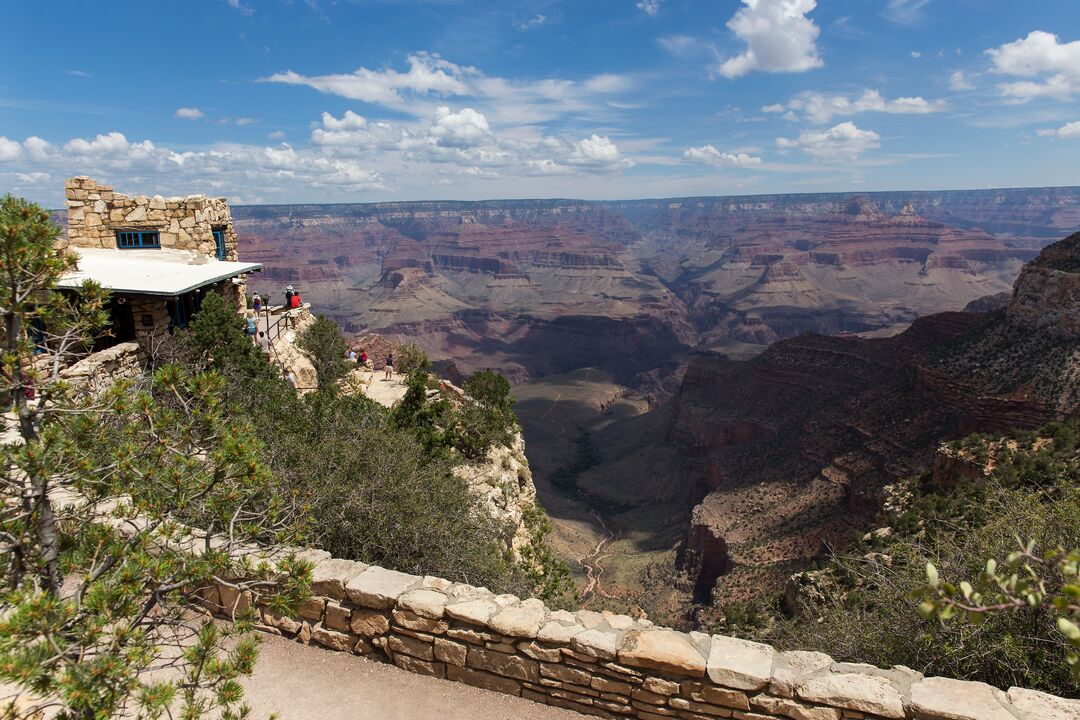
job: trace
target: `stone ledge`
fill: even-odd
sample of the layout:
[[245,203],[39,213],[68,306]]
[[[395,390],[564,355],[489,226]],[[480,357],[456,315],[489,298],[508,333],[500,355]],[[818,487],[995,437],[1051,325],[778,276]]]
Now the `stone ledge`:
[[[680,632],[609,613],[550,611],[543,603],[431,577],[422,577],[330,557],[324,550],[240,547],[234,553],[247,568],[293,555],[313,562],[313,596],[290,618],[258,604],[258,596],[244,589],[243,577],[202,589],[200,596],[206,608],[226,619],[254,603],[263,623],[258,629],[337,651],[359,654],[390,662],[408,671],[444,678],[604,717],[697,719],[720,717],[747,720],[846,720],[853,718],[900,720],[1080,720],[1080,702],[1017,687],[1006,693],[984,684],[943,678],[927,678],[906,668],[880,669],[869,665],[837,663],[822,653],[798,651],[778,652],[770,646],[723,636]],[[110,514],[130,500],[121,497],[95,506],[98,521],[117,525],[124,532],[136,532],[147,523],[140,517],[121,519]],[[195,530],[191,534],[198,542],[185,543],[177,549],[195,554],[204,546],[220,547],[220,539]],[[83,501],[77,496],[58,490],[52,494],[57,506]]]

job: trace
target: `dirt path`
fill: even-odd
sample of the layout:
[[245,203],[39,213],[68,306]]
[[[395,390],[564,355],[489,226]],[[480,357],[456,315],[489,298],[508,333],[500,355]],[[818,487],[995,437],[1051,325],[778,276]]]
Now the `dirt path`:
[[588,509],[596,524],[604,534],[591,551],[577,560],[585,570],[587,582],[581,593],[582,602],[587,601],[594,594],[607,598],[612,598],[603,588],[601,579],[605,570],[601,563],[601,561],[611,556],[612,553],[602,553],[606,546],[620,537],[621,533],[615,533],[608,527],[601,514],[594,509],[590,507]]
[[282,720],[354,720],[359,717],[377,720],[581,720],[584,716],[574,712],[537,704],[517,697],[491,692],[454,682],[408,673],[393,666],[269,636],[262,644],[254,675],[245,681],[245,699],[253,708],[253,717],[265,717],[276,711]]

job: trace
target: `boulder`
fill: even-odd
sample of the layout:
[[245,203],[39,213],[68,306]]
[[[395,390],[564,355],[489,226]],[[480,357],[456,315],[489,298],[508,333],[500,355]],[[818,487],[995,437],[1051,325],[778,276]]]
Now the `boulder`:
[[547,610],[542,601],[535,599],[529,599],[502,609],[488,620],[488,627],[504,635],[525,638],[535,638],[540,628],[544,623],[547,617]]
[[1021,712],[1025,720],[1080,720],[1080,700],[1071,700],[1058,697],[1037,691],[1023,688],[1013,687],[1008,692],[1009,699],[1014,707]]
[[618,658],[620,662],[633,667],[638,667],[694,677],[704,677],[706,670],[706,658],[694,647],[688,635],[671,630],[663,629],[651,629],[647,630],[632,630],[625,635],[618,653]]
[[707,666],[707,672],[711,681],[719,685],[742,690],[758,690],[765,687],[770,682],[775,651],[771,646],[730,637],[713,635]]
[[899,690],[885,678],[854,673],[822,673],[811,677],[798,687],[796,692],[799,698],[811,702],[897,719],[905,718],[904,704]]
[[911,706],[916,712],[945,720],[1015,720],[1013,714],[1006,709],[1001,701],[1008,701],[1004,693],[983,683],[965,681],[937,677],[925,679],[911,686]]
[[345,589],[348,598],[356,604],[372,608],[392,608],[403,593],[421,581],[420,577],[372,566],[362,572],[347,583]]
[[397,602],[398,607],[411,612],[421,617],[433,620],[442,619],[448,598],[444,593],[431,589],[421,588],[407,591],[399,597]]

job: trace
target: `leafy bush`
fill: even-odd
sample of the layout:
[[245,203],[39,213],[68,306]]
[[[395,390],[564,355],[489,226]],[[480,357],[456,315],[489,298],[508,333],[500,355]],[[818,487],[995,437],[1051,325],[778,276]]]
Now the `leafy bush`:
[[312,323],[299,334],[296,344],[310,356],[315,369],[319,388],[327,388],[346,375],[351,367],[345,357],[348,350],[348,345],[338,325],[324,316],[318,315]]
[[431,369],[431,363],[426,353],[416,343],[407,343],[400,346],[397,350],[395,361],[396,368],[399,373],[410,374],[416,370],[425,371]]
[[517,421],[512,410],[513,401],[509,383],[500,373],[490,370],[476,372],[466,380],[463,388],[468,395],[458,413],[454,445],[466,459],[477,461],[482,460],[493,445],[508,444],[517,428]]
[[[1068,696],[1076,690],[1065,660],[1070,643],[1059,630],[1055,609],[1042,606],[1029,607],[1006,613],[987,613],[978,624],[949,623],[919,615],[919,599],[911,591],[927,585],[926,565],[931,562],[943,578],[971,578],[985,571],[987,558],[1003,558],[1016,550],[1018,531],[1039,548],[1075,547],[1080,532],[1080,457],[1075,448],[1076,421],[1064,425],[1054,424],[1037,433],[1017,433],[1007,441],[971,438],[964,441],[974,457],[995,457],[997,464],[990,479],[944,488],[934,487],[930,473],[921,477],[918,497],[903,515],[888,519],[895,535],[863,556],[836,557],[828,569],[846,591],[782,624],[777,642],[785,647],[822,650],[841,660],[868,662],[884,666],[903,664],[926,673],[982,681],[1001,687],[1021,685]],[[1062,445],[1037,441],[1037,437],[1062,437]],[[1049,585],[1061,587],[1061,576],[1051,577]]]

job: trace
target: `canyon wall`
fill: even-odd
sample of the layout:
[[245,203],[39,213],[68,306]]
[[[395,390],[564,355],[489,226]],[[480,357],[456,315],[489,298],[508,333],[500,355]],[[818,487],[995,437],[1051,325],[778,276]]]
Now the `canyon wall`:
[[706,356],[693,357],[674,403],[675,412],[665,442],[677,445],[684,460],[676,471],[700,476],[710,491],[692,512],[685,566],[695,580],[700,601],[745,599],[777,585],[785,573],[832,548],[845,546],[854,532],[872,526],[881,507],[882,488],[930,466],[939,442],[972,433],[1036,427],[1054,419],[1074,415],[1080,403],[1080,328],[1074,321],[1080,311],[1080,237],[1080,233],[1048,247],[1022,271],[1008,307],[989,313],[943,313],[922,318],[900,335],[878,340],[810,335],[779,342],[754,359],[740,363]]
[[[264,206],[234,208],[244,256],[263,263],[267,269],[253,281],[260,292],[281,293],[286,282],[294,284],[349,332],[375,331],[419,342],[435,359],[453,359],[464,372],[495,366],[518,382],[597,363],[609,336],[620,336],[620,326],[648,329],[634,339],[638,346],[659,327],[669,335],[654,343],[634,374],[677,360],[691,346],[749,356],[776,340],[812,331],[829,334],[881,330],[942,310],[959,310],[975,299],[1007,290],[1024,262],[1064,229],[1080,227],[1080,189],[1062,188],[944,193],[884,193],[865,195],[805,195],[597,202],[559,200]],[[582,319],[606,318],[606,325],[565,336]],[[600,357],[600,368],[621,373],[619,363]]]

